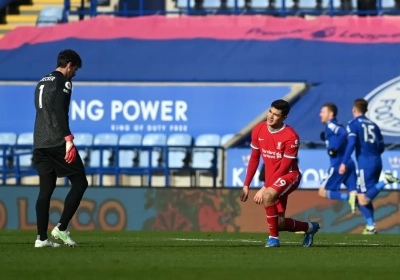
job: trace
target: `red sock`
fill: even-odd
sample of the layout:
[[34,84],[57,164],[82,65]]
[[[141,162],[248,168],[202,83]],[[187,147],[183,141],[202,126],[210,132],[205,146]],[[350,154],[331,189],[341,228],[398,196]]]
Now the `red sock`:
[[265,207],[267,219],[268,224],[270,233],[270,237],[274,237],[278,238],[279,237],[278,228],[278,212],[277,208],[275,204],[268,206]]
[[309,228],[309,223],[307,222],[298,221],[290,218],[286,218],[285,221],[285,225],[283,230],[281,231],[297,232],[301,231],[303,232],[307,232]]

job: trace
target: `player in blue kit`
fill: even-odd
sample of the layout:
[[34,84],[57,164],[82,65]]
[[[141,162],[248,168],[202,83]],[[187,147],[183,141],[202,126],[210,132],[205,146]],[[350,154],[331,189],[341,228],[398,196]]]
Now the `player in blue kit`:
[[[355,209],[357,189],[357,178],[355,165],[351,157],[346,163],[346,174],[339,174],[339,168],[346,150],[347,142],[347,133],[345,128],[340,124],[336,118],[338,111],[337,106],[332,103],[327,103],[322,106],[320,114],[321,121],[325,126],[325,131],[321,133],[321,140],[325,141],[330,159],[330,167],[328,173],[319,190],[319,196],[335,200],[344,200],[349,202],[352,213],[355,213]],[[340,192],[341,183],[345,185],[349,193]]]
[[396,182],[400,182],[399,178],[395,178],[391,173],[385,173],[383,182],[379,180],[382,170],[382,162],[381,155],[385,149],[382,135],[379,127],[365,116],[368,109],[368,102],[363,99],[355,99],[353,106],[353,113],[354,119],[349,122],[347,127],[348,135],[348,142],[345,154],[339,169],[339,174],[345,174],[346,170],[347,164],[354,149],[358,167],[358,183],[357,187],[358,195],[358,206],[366,221],[366,227],[362,234],[373,234],[377,233],[374,221],[374,210],[372,201],[379,193],[383,189],[385,185]]

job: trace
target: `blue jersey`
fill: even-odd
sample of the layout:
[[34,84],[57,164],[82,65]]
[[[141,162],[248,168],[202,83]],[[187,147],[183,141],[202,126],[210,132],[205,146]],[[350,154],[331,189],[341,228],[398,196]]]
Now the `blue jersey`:
[[331,167],[337,167],[342,163],[343,157],[345,154],[347,143],[347,133],[345,128],[338,122],[336,118],[333,118],[326,124],[325,129],[325,140],[326,146],[328,151],[332,149],[335,149],[337,153],[335,157],[330,156],[330,161]]
[[[384,144],[382,135],[380,130],[378,126],[373,122],[364,116],[359,116],[354,119],[348,123],[347,129],[348,133],[348,139],[350,146],[354,145],[355,149],[355,154],[359,169],[361,169],[375,166],[376,167],[382,166],[381,154],[384,150]],[[350,153],[349,157],[353,149],[346,151],[346,158],[348,153]]]

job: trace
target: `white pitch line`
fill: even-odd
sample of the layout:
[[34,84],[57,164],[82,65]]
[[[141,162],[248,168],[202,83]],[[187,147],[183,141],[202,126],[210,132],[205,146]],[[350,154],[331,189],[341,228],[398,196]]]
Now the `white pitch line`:
[[[205,242],[236,242],[255,243],[264,243],[265,241],[246,239],[200,239],[180,238],[167,238],[168,240],[183,241]],[[336,243],[324,243],[316,242],[313,244],[326,244],[337,245],[341,245],[372,246],[382,246],[385,244],[377,244],[373,243],[367,244],[357,243],[357,241],[353,242],[343,243],[344,242],[339,243],[335,242]],[[301,242],[287,241],[281,241],[281,244],[301,244]],[[365,242],[368,240],[360,240],[361,242]]]

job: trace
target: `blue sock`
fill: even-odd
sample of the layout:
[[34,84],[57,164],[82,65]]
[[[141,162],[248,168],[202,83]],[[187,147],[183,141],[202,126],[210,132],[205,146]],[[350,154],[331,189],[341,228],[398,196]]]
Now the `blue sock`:
[[327,190],[326,193],[327,198],[334,200],[348,200],[349,198],[349,194],[347,193],[343,193],[335,191],[331,191]]
[[363,206],[359,204],[358,206],[360,210],[360,211],[364,217],[366,222],[366,225],[369,226],[373,227],[374,225],[374,209],[372,203],[367,204],[369,205]]
[[365,194],[365,195],[369,200],[373,200],[379,193],[384,187],[387,184],[383,181],[380,181],[373,187],[368,190]]

